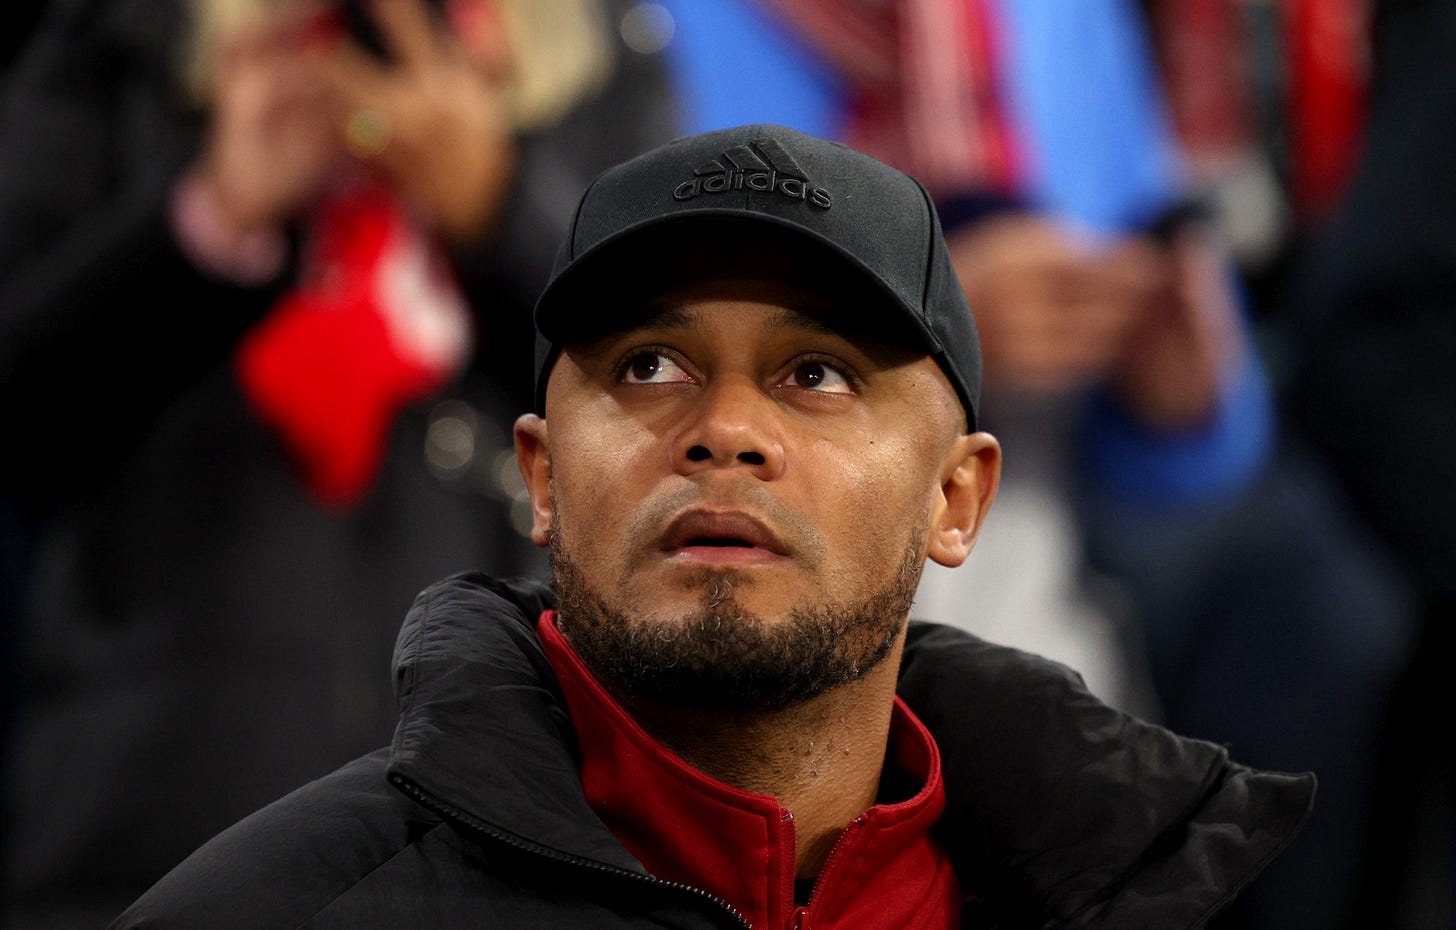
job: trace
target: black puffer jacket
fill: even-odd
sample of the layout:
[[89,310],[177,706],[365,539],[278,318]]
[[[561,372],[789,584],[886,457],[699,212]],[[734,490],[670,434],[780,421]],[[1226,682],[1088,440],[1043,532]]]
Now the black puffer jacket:
[[[114,927],[307,928],[735,927],[743,925],[727,908],[700,891],[650,878],[588,808],[578,782],[574,735],[560,691],[534,631],[534,620],[551,602],[546,588],[470,574],[449,578],[420,594],[402,632],[396,652],[396,682],[403,714],[393,744],[285,797],[219,836],[166,877],[116,921]],[[1259,773],[1231,762],[1219,746],[1187,740],[1102,706],[1062,667],[943,627],[912,623],[901,676],[901,693],[935,735],[942,753],[949,806],[938,831],[967,893],[965,927],[1188,929],[1201,926],[1291,839],[1310,808],[1314,777]]]

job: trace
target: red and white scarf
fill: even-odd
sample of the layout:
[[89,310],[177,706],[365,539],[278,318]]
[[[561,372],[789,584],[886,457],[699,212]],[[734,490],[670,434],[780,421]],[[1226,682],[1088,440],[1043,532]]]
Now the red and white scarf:
[[759,0],[805,39],[852,87],[845,142],[917,177],[935,195],[951,195],[973,189],[1010,193],[1015,181],[1017,155],[1006,116],[1000,84],[999,25],[989,0]]

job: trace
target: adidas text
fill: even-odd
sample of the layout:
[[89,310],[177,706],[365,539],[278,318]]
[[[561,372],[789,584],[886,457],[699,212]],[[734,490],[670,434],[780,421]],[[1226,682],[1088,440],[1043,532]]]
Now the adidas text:
[[694,178],[681,183],[673,191],[674,200],[684,201],[692,199],[703,193],[714,194],[740,190],[746,188],[758,191],[775,191],[792,199],[807,202],[820,209],[829,209],[832,203],[829,192],[823,188],[810,186],[804,179],[780,176],[777,172],[731,170],[727,172]]

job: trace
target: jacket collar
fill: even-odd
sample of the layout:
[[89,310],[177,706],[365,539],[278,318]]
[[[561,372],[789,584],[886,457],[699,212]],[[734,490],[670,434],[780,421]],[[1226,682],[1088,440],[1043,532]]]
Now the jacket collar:
[[550,590],[532,582],[502,582],[474,572],[445,579],[422,592],[409,612],[395,649],[395,688],[402,712],[392,745],[389,778],[410,783],[452,813],[558,855],[589,860],[640,873],[643,867],[619,844],[587,803],[577,776],[576,736],[558,685],[534,629],[534,618],[553,603]]
[[772,796],[740,790],[696,770],[651,737],[597,681],[555,625],[555,611],[547,611],[538,622],[538,634],[560,682],[578,732],[583,761],[580,776],[589,801],[615,835],[658,877],[704,889],[732,905],[754,927],[788,927],[801,906],[804,923],[817,927],[881,927],[944,926],[960,909],[952,867],[929,834],[945,805],[938,752],[930,734],[898,697],[893,711],[885,764],[894,775],[881,788],[893,793],[861,813],[840,833],[807,902],[795,902],[796,828],[793,815]]
[[[937,829],[965,890],[987,920],[1085,921],[1085,927],[1193,927],[1230,897],[1291,839],[1311,807],[1314,778],[1257,772],[1230,762],[1221,746],[1183,738],[1100,704],[1065,667],[943,627],[912,623],[901,671],[900,692],[940,745],[948,805]],[[575,734],[558,684],[535,632],[534,621],[554,601],[549,589],[535,582],[504,582],[471,572],[445,580],[420,593],[395,647],[396,689],[402,707],[389,770],[392,779],[413,784],[447,810],[548,851],[639,872],[643,867],[614,837],[587,802],[579,780]]]
[[1065,666],[937,625],[911,623],[897,689],[940,743],[948,806],[939,826],[949,851],[972,901],[979,899],[989,919],[1006,912],[1035,915],[1037,925],[1090,927],[1200,927],[1293,838],[1312,808],[1314,776],[1259,772],[1230,761],[1223,746],[1183,737],[1105,705],[1087,691],[1080,677]]

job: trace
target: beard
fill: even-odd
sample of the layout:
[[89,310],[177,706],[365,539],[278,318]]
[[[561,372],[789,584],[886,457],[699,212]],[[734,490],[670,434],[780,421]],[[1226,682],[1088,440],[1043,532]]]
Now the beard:
[[588,583],[566,549],[554,520],[548,532],[562,631],[585,664],[603,684],[620,697],[640,699],[667,706],[734,711],[762,712],[789,708],[864,677],[889,655],[907,620],[924,562],[924,532],[912,532],[904,556],[890,578],[862,597],[845,603],[802,604],[775,621],[749,613],[734,593],[743,576],[733,570],[704,570],[690,582],[704,592],[698,606],[685,615],[669,619],[646,619],[633,613],[630,606],[614,605]]

